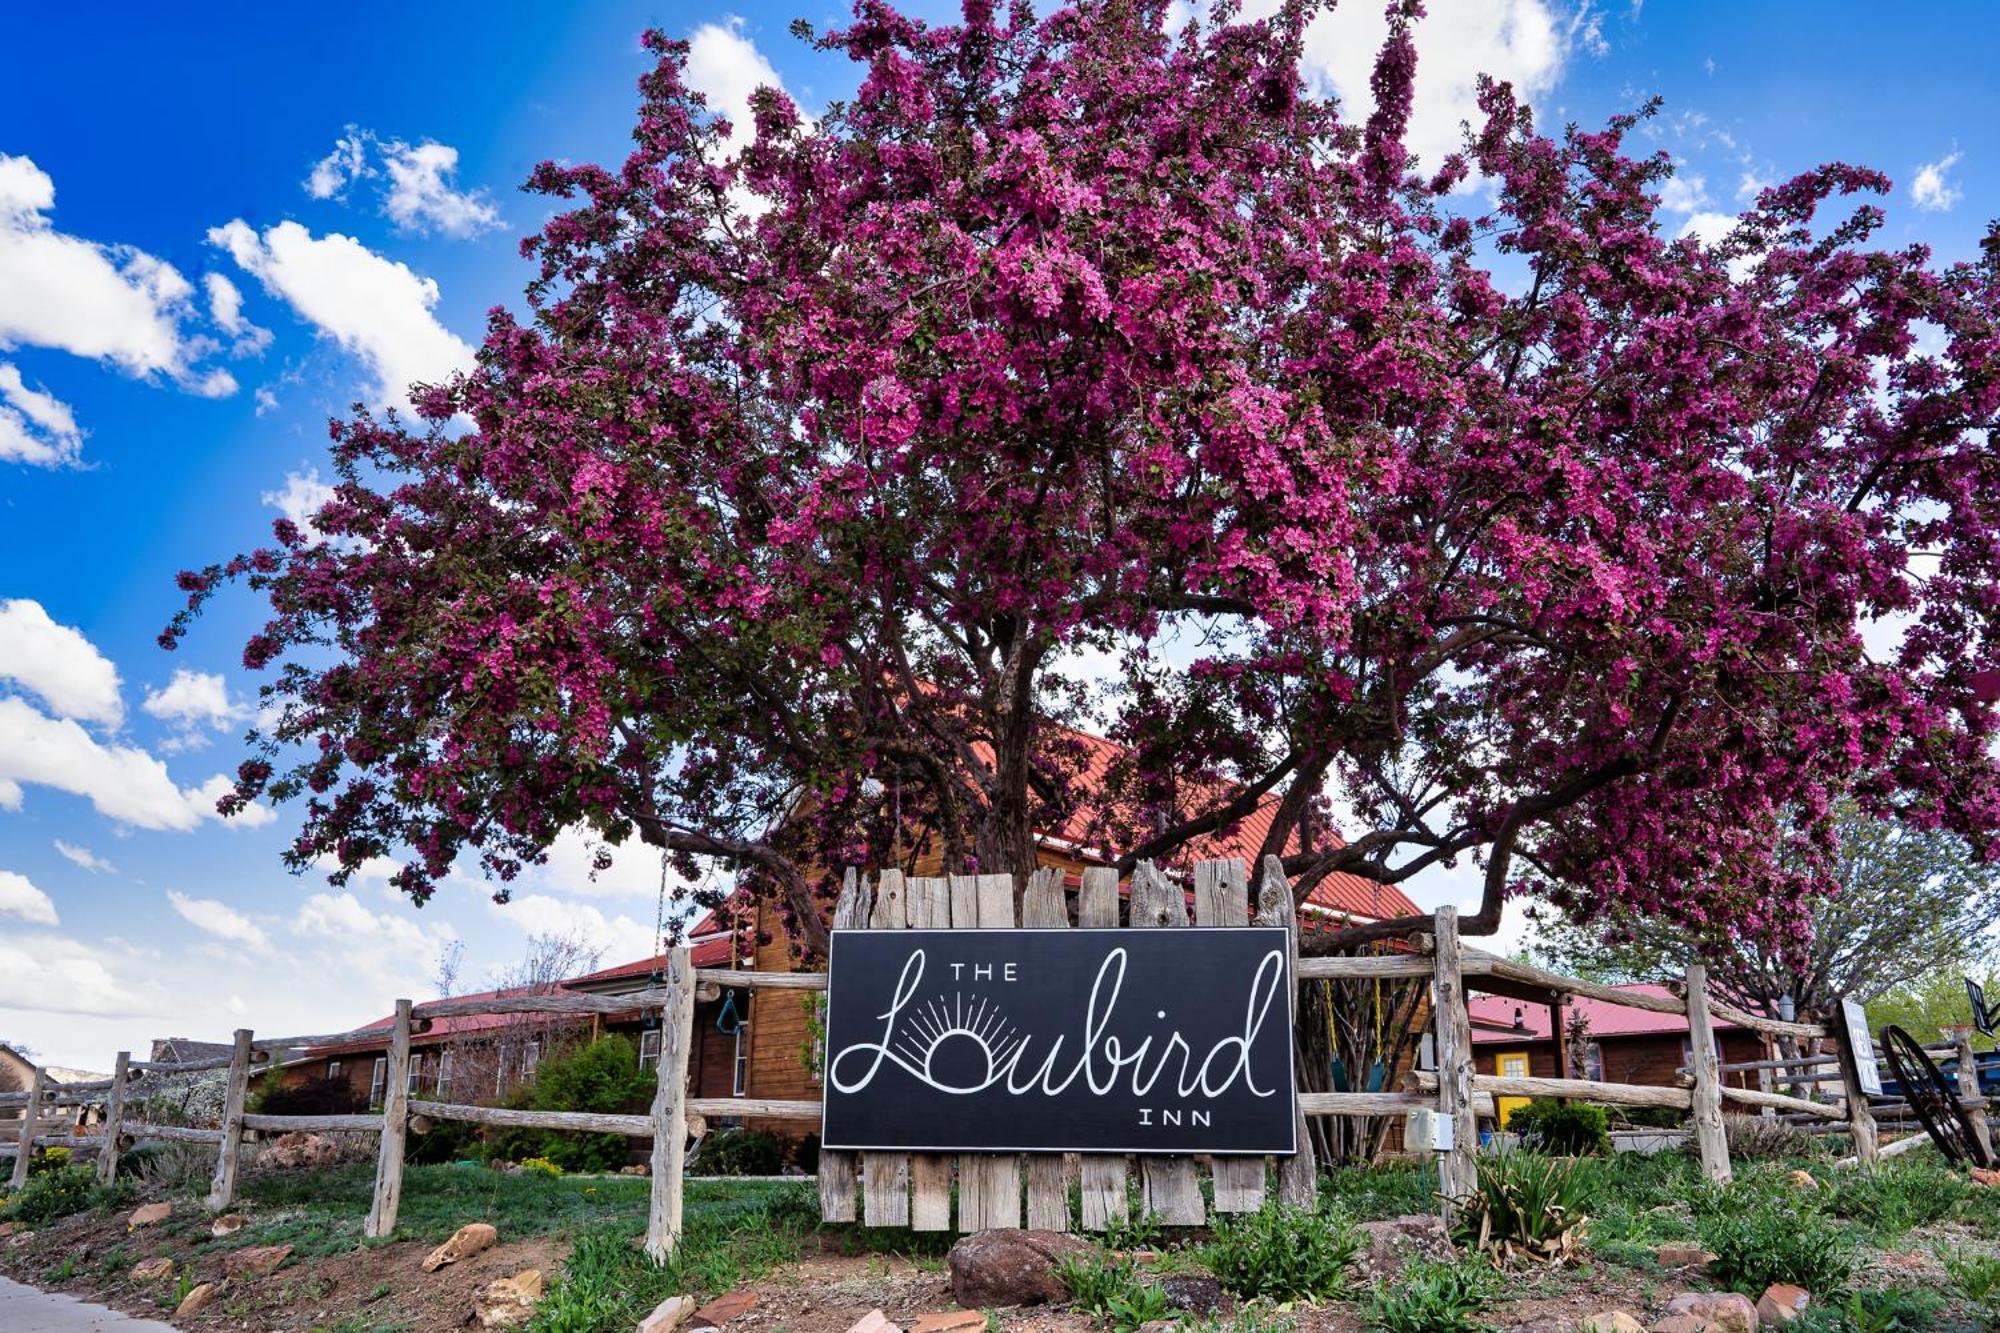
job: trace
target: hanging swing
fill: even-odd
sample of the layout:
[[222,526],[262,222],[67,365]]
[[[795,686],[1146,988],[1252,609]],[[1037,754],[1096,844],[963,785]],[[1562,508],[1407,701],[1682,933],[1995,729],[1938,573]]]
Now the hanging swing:
[[723,1001],[716,1020],[716,1030],[724,1036],[734,1036],[742,1030],[744,1022],[738,1011],[736,999],[737,991],[733,989],[723,992]]

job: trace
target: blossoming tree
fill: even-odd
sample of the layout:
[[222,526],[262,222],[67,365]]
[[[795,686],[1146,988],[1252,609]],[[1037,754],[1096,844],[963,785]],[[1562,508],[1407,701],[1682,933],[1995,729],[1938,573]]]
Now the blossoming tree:
[[[1836,795],[1995,847],[2000,795],[1976,674],[2000,660],[1999,259],[1939,267],[1921,247],[1874,249],[1882,175],[1834,164],[1765,190],[1720,244],[1672,234],[1654,198],[1670,164],[1624,151],[1638,116],[1550,138],[1504,85],[1487,85],[1463,154],[1418,164],[1405,148],[1419,6],[1396,4],[1365,121],[1310,90],[1297,72],[1306,0],[1261,23],[1170,23],[1168,0],[1084,0],[1048,15],[967,0],[961,25],[930,27],[863,0],[850,26],[812,40],[857,62],[859,90],[815,121],[766,89],[746,148],[684,82],[685,47],[655,35],[630,157],[620,168],[541,166],[529,186],[566,206],[524,249],[539,266],[523,316],[496,309],[473,372],[420,393],[421,423],[359,413],[332,428],[338,491],[308,530],[278,521],[274,546],[187,576],[170,646],[221,580],[244,576],[272,611],[245,654],[278,714],[224,805],[266,796],[300,803],[293,865],[407,854],[399,885],[419,900],[466,854],[503,883],[567,827],[752,866],[816,938],[815,867],[877,862],[924,839],[954,867],[1027,868],[1036,828],[1086,829],[1129,867],[1276,805],[1269,850],[1308,885],[1340,869],[1394,882],[1465,856],[1486,866],[1486,900],[1465,928],[1495,929],[1504,896],[1533,882],[1581,917],[1610,905],[1696,924],[1799,931]],[[1126,750],[1108,772],[1067,726],[1097,706]],[[1331,837],[1325,797],[1337,782],[1359,837]],[[1901,631],[1897,647],[1870,648],[1871,623]]]

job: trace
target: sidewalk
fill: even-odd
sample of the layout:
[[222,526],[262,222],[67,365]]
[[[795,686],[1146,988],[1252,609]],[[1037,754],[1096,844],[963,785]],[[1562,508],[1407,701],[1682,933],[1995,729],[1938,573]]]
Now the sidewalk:
[[98,1329],[111,1333],[174,1333],[170,1325],[152,1320],[140,1320],[103,1307],[86,1303],[68,1295],[42,1292],[0,1277],[0,1329],[10,1333],[95,1333]]

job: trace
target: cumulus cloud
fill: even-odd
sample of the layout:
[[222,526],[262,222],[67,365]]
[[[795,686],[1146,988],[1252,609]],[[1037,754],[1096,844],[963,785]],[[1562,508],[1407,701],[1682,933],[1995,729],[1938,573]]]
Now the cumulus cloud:
[[309,469],[305,472],[288,472],[282,490],[261,492],[261,503],[277,509],[304,533],[316,530],[313,518],[324,505],[334,498],[334,488],[321,480],[316,469]]
[[1662,207],[1671,212],[1691,214],[1702,210],[1708,203],[1705,177],[1689,172],[1684,162],[1676,162],[1675,174],[1662,182],[1659,191],[1659,200]]
[[382,181],[382,211],[400,231],[421,234],[439,233],[464,240],[503,225],[498,210],[484,189],[460,190],[457,185],[459,150],[428,138],[414,146],[400,139],[382,139],[367,130],[350,126],[331,151],[315,164],[304,185],[307,193],[318,199],[344,199],[349,185],[365,179]]
[[209,301],[211,317],[218,328],[233,339],[232,354],[239,356],[259,355],[268,348],[272,340],[271,332],[250,322],[242,313],[243,298],[240,291],[226,275],[214,271],[204,275],[204,285]]
[[237,387],[226,371],[202,371],[196,364],[213,348],[212,340],[182,327],[196,317],[193,287],[174,266],[132,246],[101,243],[57,230],[50,216],[56,197],[53,179],[29,157],[0,154],[0,347],[23,344],[53,348],[111,364],[136,377],[166,379],[202,396],[225,396]]
[[269,948],[269,941],[264,931],[246,916],[218,900],[194,898],[174,890],[167,890],[167,898],[176,913],[199,930],[218,938],[237,942],[261,952]]
[[55,850],[66,859],[83,869],[92,873],[116,873],[115,866],[97,855],[88,848],[58,839],[54,841]]
[[12,363],[0,362],[0,460],[19,462],[33,466],[58,467],[75,463],[80,455],[83,435],[69,406],[48,393],[27,387],[19,370]]
[[306,191],[316,199],[342,198],[347,187],[351,182],[372,174],[367,164],[367,145],[361,132],[350,126],[328,154],[316,163],[304,184]]
[[173,748],[192,748],[206,742],[199,732],[204,728],[220,731],[248,718],[252,711],[248,706],[229,697],[225,681],[219,673],[206,673],[179,668],[165,687],[148,692],[141,707],[147,714],[175,726],[179,732]]
[[1948,211],[1958,203],[1962,196],[1962,191],[1947,179],[1947,175],[1959,162],[1961,154],[1955,151],[1938,160],[1921,165],[1917,170],[1911,186],[1912,200],[1919,209],[1939,212]]
[[[588,826],[572,826],[561,831],[548,847],[546,863],[523,870],[522,881],[526,886],[559,896],[655,898],[660,888],[660,853],[633,837],[617,848],[608,847]],[[606,870],[594,871],[595,858],[600,848],[610,856],[611,864]],[[689,886],[678,873],[670,871],[669,893]]]
[[46,1013],[134,1017],[148,1013],[152,1007],[114,974],[104,953],[58,934],[39,934],[28,936],[0,936],[0,1008]]
[[123,717],[119,675],[114,665],[77,629],[54,622],[38,602],[26,599],[0,600],[0,681],[11,681],[40,698],[59,717],[78,719],[117,727]]
[[374,995],[409,994],[426,987],[429,969],[443,947],[459,936],[444,920],[426,926],[404,911],[377,913],[368,909],[350,892],[317,892],[308,899],[293,922],[293,933],[307,940],[320,939],[338,943],[342,959],[350,960]]
[[495,917],[531,935],[549,935],[578,938],[598,949],[615,962],[650,956],[657,951],[651,927],[623,914],[610,917],[592,904],[560,899],[542,894],[518,895],[505,904],[488,903]]
[[225,250],[272,295],[285,300],[300,317],[364,364],[374,377],[373,400],[380,405],[400,405],[413,382],[438,383],[473,363],[472,348],[438,324],[432,312],[440,296],[437,283],[337,232],[317,237],[296,222],[285,221],[259,233],[240,218],[208,232],[209,241]]
[[25,876],[12,871],[0,870],[0,918],[11,918],[53,927],[59,924],[54,902]]
[[752,94],[760,87],[782,88],[782,82],[772,65],[744,34],[742,19],[732,16],[723,23],[703,24],[692,32],[685,76],[690,87],[704,95],[710,110],[727,118],[731,122],[730,150],[739,151],[754,139],[754,125],[750,105]]
[[[188,831],[217,816],[214,802],[232,787],[228,779],[218,774],[199,787],[181,788],[170,777],[164,763],[141,748],[100,742],[74,720],[45,716],[22,699],[0,697],[0,784],[46,786],[86,798],[100,814],[124,824],[155,830]],[[253,806],[231,820],[249,825],[266,824],[276,816],[266,807]]]

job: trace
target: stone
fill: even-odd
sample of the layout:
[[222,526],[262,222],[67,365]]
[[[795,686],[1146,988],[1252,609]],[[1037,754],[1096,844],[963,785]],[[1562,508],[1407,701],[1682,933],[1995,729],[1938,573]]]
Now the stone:
[[422,1262],[422,1271],[432,1273],[443,1267],[472,1256],[490,1247],[497,1239],[497,1230],[487,1223],[468,1223],[460,1228],[445,1242],[434,1249]]
[[275,1169],[315,1169],[334,1165],[338,1156],[338,1147],[326,1136],[301,1132],[290,1132],[277,1137],[261,1151],[257,1159],[259,1166]]
[[696,1310],[693,1317],[695,1322],[719,1326],[746,1313],[757,1305],[758,1299],[755,1293],[747,1289],[737,1289],[717,1297]]
[[1810,1292],[1793,1284],[1773,1284],[1766,1289],[1756,1304],[1756,1311],[1762,1321],[1772,1324],[1788,1324],[1800,1318],[1810,1302]]
[[1443,1259],[1455,1256],[1456,1250],[1443,1223],[1433,1215],[1407,1215],[1394,1218],[1364,1223],[1361,1229],[1367,1242],[1361,1264],[1369,1277],[1391,1282],[1400,1276],[1406,1264],[1413,1259]]
[[11,1221],[0,1222],[0,1238],[5,1238],[14,1234],[17,1224]]
[[2000,1170],[1977,1167],[1972,1167],[1970,1173],[1975,1183],[1985,1186],[2000,1186]]
[[1080,1237],[1055,1231],[996,1228],[964,1236],[952,1248],[947,1257],[952,1295],[959,1305],[970,1309],[1063,1302],[1069,1295],[1056,1270],[1062,1259],[1069,1256],[1088,1257],[1093,1247]]
[[1138,1326],[1138,1333],[1176,1333],[1179,1327],[1175,1320],[1154,1320],[1146,1322]]
[[1694,1319],[1715,1333],[1756,1333],[1761,1323],[1757,1310],[1747,1297],[1737,1293],[1687,1292],[1676,1296],[1669,1301],[1666,1312],[1669,1317],[1684,1316]]
[[1647,1326],[1649,1333],[1711,1333],[1714,1327],[1704,1320],[1690,1315],[1674,1315],[1660,1318]]
[[179,1319],[190,1317],[198,1313],[210,1304],[220,1292],[220,1285],[215,1283],[203,1283],[191,1289],[175,1309],[174,1318]]
[[1682,1242],[1662,1244],[1656,1248],[1655,1260],[1663,1267],[1687,1267],[1705,1263],[1710,1257],[1701,1246]]
[[1810,1172],[1803,1169],[1794,1169],[1788,1173],[1787,1180],[1795,1188],[1803,1192],[1816,1193],[1821,1189],[1820,1182]]
[[677,1295],[661,1302],[637,1327],[637,1333],[672,1333],[694,1312],[696,1305],[694,1298],[686,1295]]
[[982,1312],[971,1310],[920,1314],[909,1327],[909,1333],[973,1333],[986,1327],[986,1317]]
[[1163,1276],[1158,1279],[1156,1284],[1164,1293],[1171,1309],[1201,1316],[1215,1313],[1224,1307],[1225,1299],[1220,1283],[1215,1277],[1207,1274],[1182,1273]]
[[145,1205],[135,1209],[128,1219],[128,1227],[135,1228],[153,1225],[166,1221],[171,1216],[172,1206],[170,1202],[159,1202]]
[[482,1288],[475,1299],[475,1308],[481,1327],[488,1328],[514,1327],[528,1322],[533,1316],[535,1306],[541,1299],[544,1289],[543,1273],[536,1269],[526,1269],[512,1276],[494,1280]]
[[267,1275],[283,1264],[292,1255],[294,1246],[288,1244],[248,1247],[234,1251],[223,1257],[224,1273],[230,1277],[251,1278]]
[[626,1165],[620,1168],[620,1175],[642,1177],[650,1176],[650,1167],[644,1164]]
[[218,1238],[232,1234],[248,1224],[248,1218],[241,1214],[227,1214],[214,1219],[211,1225],[211,1235]]
[[1623,1310],[1613,1310],[1592,1315],[1583,1321],[1579,1327],[1583,1333],[1646,1333],[1645,1326],[1634,1316]]
[[902,1333],[901,1328],[888,1318],[881,1309],[877,1308],[869,1312],[851,1326],[847,1333]]
[[155,1257],[140,1261],[131,1271],[130,1276],[133,1281],[147,1282],[163,1280],[171,1277],[175,1270],[174,1260],[167,1257]]

